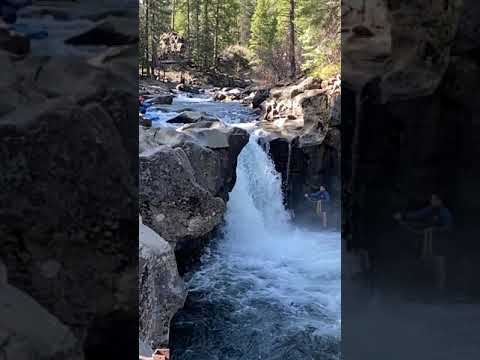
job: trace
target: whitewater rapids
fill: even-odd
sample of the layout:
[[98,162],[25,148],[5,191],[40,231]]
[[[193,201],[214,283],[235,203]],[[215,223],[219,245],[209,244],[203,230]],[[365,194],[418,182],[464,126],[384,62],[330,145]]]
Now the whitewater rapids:
[[249,142],[239,156],[237,170],[237,182],[230,196],[222,234],[212,243],[203,256],[200,268],[192,274],[188,281],[189,295],[185,308],[176,315],[172,324],[171,339],[174,360],[228,360],[239,359],[294,360],[326,360],[339,358],[340,326],[340,234],[336,232],[316,232],[296,227],[291,221],[288,211],[284,208],[280,176],[275,170],[272,161],[258,144],[256,135],[252,134]]

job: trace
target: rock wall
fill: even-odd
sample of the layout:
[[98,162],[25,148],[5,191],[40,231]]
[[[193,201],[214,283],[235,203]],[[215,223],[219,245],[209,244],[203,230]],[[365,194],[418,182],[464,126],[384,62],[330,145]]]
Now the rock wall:
[[[319,190],[320,185],[325,185],[331,194],[337,214],[340,207],[340,157],[341,153],[340,130],[341,117],[340,98],[340,79],[336,78],[329,81],[320,81],[308,78],[296,84],[288,86],[274,88],[270,90],[270,96],[262,103],[261,127],[266,131],[267,136],[263,138],[264,146],[271,155],[277,170],[281,173],[286,196],[287,206],[299,213],[307,211],[311,213],[311,208],[306,208],[304,194]],[[338,215],[335,221],[339,221]]]
[[[169,337],[169,324],[174,314],[183,306],[186,296],[186,290],[183,282],[178,273],[174,252],[171,245],[144,224],[140,223],[139,230],[139,337],[143,343],[154,349],[168,347]],[[151,349],[147,355],[151,354]]]
[[343,74],[344,79],[342,132],[344,162],[343,177],[351,187],[345,194],[344,211],[347,222],[344,227],[349,248],[365,248],[380,256],[391,256],[406,249],[401,243],[405,236],[392,221],[391,214],[396,211],[417,208],[424,205],[432,192],[440,193],[453,213],[456,229],[455,243],[452,248],[457,253],[455,261],[468,261],[468,254],[479,250],[472,236],[475,226],[475,216],[480,208],[477,183],[480,179],[480,174],[472,161],[480,151],[478,136],[480,130],[478,101],[480,68],[479,46],[477,34],[480,23],[477,15],[480,8],[476,2],[466,0],[463,9],[460,1],[416,1],[407,2],[395,1],[378,1],[376,6],[362,13],[352,7],[345,15],[344,27],[345,43]]
[[210,239],[223,220],[229,193],[235,184],[237,158],[243,147],[248,143],[249,135],[245,130],[228,126],[217,120],[202,120],[175,128],[169,126],[150,128],[140,126],[140,159],[139,176],[140,180],[139,203],[142,223],[140,227],[139,301],[140,321],[140,342],[154,348],[168,346],[170,321],[175,313],[183,306],[186,296],[186,291],[178,270],[183,274],[191,264],[196,262],[204,244]]
[[140,212],[145,223],[166,240],[172,244],[179,258],[187,261],[192,252],[198,250],[222,222],[228,196],[235,183],[237,158],[244,145],[248,142],[248,133],[244,130],[226,125],[219,121],[201,121],[194,124],[188,124],[176,129],[170,127],[150,128],[140,127],[140,190],[139,194]]

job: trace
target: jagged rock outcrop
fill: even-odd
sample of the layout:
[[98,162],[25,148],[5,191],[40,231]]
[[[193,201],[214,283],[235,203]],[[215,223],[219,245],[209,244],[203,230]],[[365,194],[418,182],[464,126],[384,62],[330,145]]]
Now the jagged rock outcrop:
[[[67,358],[74,360],[83,360],[84,356],[81,345],[69,329],[31,297],[25,293],[8,284],[5,267],[0,261],[0,338],[2,357],[7,360],[26,359],[36,359],[43,360]],[[41,324],[42,332],[37,331],[35,325]]]
[[202,121],[195,124],[189,124],[177,129],[163,127],[150,129],[140,128],[140,211],[145,223],[166,240],[172,242],[176,250],[200,246],[199,240],[207,238],[222,221],[228,194],[234,186],[236,163],[239,153],[248,140],[248,134],[245,130],[227,126],[219,121]]
[[144,224],[140,223],[139,228],[139,334],[141,347],[139,351],[148,352],[145,356],[151,356],[152,348],[156,348],[168,346],[169,336],[169,324],[174,314],[183,306],[186,296],[186,290],[183,281],[179,275],[173,249],[169,243]]
[[166,33],[163,33],[158,37],[157,42],[158,49],[157,50],[157,54],[160,59],[172,57],[177,57],[183,54],[186,50],[186,43],[184,38],[178,34],[174,32],[170,32]]
[[373,83],[378,93],[377,100],[383,103],[394,100],[399,101],[433,94],[441,82],[449,63],[451,45],[456,34],[463,0],[439,1],[422,0],[408,1],[394,1],[378,0],[363,2],[351,0],[342,2],[342,71],[344,83],[356,91],[361,90],[366,84]]
[[323,81],[307,78],[296,84],[274,88],[270,90],[270,96],[262,105],[263,109],[261,127],[269,134],[262,139],[270,153],[278,171],[281,171],[288,206],[300,212],[305,203],[304,194],[318,189],[321,184],[325,185],[334,197],[337,208],[340,201],[340,161],[341,143],[339,126],[340,122],[340,79],[336,78],[329,81]]

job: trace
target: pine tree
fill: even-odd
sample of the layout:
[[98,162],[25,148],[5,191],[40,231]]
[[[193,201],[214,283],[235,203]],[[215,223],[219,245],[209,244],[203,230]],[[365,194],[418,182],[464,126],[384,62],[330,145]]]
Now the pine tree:
[[276,9],[272,0],[257,0],[254,14],[252,20],[251,31],[250,48],[258,58],[258,62],[261,64],[270,64],[273,57],[273,51],[276,41],[277,24],[278,24]]
[[[186,56],[203,69],[217,69],[220,65],[219,59],[231,59],[240,56],[244,58],[248,57],[259,75],[266,74],[272,81],[295,76],[299,69],[315,76],[326,77],[338,72],[340,67],[340,0],[140,0],[139,24],[140,42],[140,63],[142,74],[145,70],[149,76],[155,66],[157,41],[162,32],[174,31],[183,36],[188,44]],[[248,46],[250,52],[241,46]]]

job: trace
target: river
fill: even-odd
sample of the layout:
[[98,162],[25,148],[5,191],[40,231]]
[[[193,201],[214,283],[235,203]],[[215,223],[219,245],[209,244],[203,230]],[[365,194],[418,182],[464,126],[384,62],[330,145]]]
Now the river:
[[[288,211],[284,208],[280,177],[270,159],[257,142],[259,134],[252,130],[250,141],[239,155],[236,184],[230,195],[224,226],[220,234],[205,250],[200,267],[186,277],[189,293],[185,306],[172,321],[170,337],[173,360],[251,360],[255,359],[276,360],[326,360],[339,358],[340,325],[340,234],[336,232],[319,232],[297,226],[292,222]],[[181,96],[169,107],[173,110],[184,106],[196,111],[204,111],[229,123],[235,124],[252,122],[252,112],[238,103],[216,103],[205,97],[191,99]],[[165,108],[156,120],[162,122],[170,116]]]

